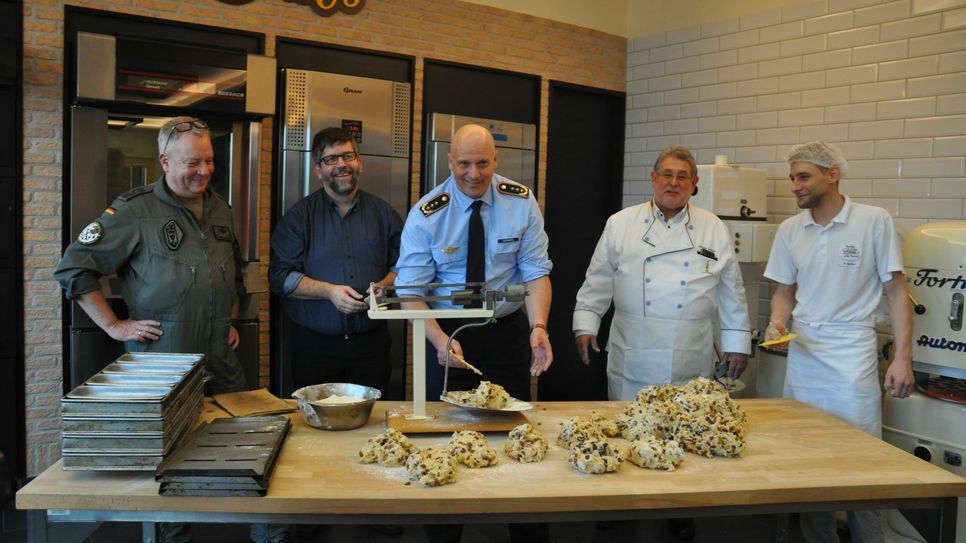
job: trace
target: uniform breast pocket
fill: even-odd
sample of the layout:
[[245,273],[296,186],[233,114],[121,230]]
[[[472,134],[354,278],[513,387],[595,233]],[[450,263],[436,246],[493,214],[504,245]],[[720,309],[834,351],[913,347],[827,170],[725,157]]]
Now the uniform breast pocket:
[[520,248],[523,233],[503,231],[505,232],[497,232],[497,235],[489,239],[489,250],[495,262],[502,262],[511,263],[515,260]]
[[160,317],[167,314],[177,314],[180,310],[188,293],[196,282],[197,269],[190,263],[168,254],[152,251],[148,269],[142,271],[145,280],[139,286],[140,290],[136,295],[140,309],[153,313]]

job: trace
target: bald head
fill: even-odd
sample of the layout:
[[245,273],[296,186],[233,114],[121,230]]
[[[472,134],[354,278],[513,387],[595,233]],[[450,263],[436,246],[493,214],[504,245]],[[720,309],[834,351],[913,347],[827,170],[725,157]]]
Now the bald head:
[[475,124],[470,124],[462,127],[454,134],[450,152],[448,156],[450,169],[460,190],[470,198],[478,198],[484,194],[489,186],[497,164],[497,153],[492,135],[485,127]]
[[452,144],[454,152],[465,147],[473,148],[477,150],[489,152],[495,154],[495,144],[491,132],[479,124],[469,124],[463,126],[457,130],[453,137]]

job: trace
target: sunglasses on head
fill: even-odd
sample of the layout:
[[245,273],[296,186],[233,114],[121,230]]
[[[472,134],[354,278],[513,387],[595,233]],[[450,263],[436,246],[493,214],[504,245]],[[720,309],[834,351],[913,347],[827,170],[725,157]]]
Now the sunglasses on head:
[[192,119],[190,120],[181,122],[173,125],[169,128],[167,137],[164,145],[162,149],[162,154],[164,154],[172,136],[176,132],[181,133],[188,132],[194,129],[198,129],[207,130],[209,127],[205,122],[199,119]]

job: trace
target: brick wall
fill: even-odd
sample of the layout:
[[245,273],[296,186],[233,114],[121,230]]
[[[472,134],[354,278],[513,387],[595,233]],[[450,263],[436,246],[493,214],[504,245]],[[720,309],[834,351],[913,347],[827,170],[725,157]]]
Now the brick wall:
[[[362,13],[321,18],[308,7],[281,0],[256,0],[244,6],[231,6],[210,0],[183,2],[154,0],[70,1],[69,5],[266,33],[268,56],[274,55],[275,37],[282,36],[416,56],[413,179],[419,178],[423,59],[430,58],[540,75],[544,80],[541,91],[539,186],[545,188],[548,79],[620,91],[624,90],[626,39],[596,31],[502,10],[453,0],[368,0]],[[25,286],[27,405],[27,472],[35,475],[60,457],[58,404],[61,388],[61,293],[51,277],[61,249],[63,118],[63,45],[64,3],[59,0],[32,0],[24,6],[24,153]],[[272,118],[263,122],[261,193],[261,274],[267,275],[271,188]],[[263,325],[261,358],[263,384],[267,384],[268,358],[268,295],[259,300]]]

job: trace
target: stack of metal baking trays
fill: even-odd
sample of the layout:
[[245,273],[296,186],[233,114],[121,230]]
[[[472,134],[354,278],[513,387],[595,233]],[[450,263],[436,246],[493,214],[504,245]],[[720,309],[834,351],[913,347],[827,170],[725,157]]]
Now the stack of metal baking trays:
[[61,399],[63,466],[65,470],[139,471],[153,471],[195,424],[202,409],[204,393],[203,370],[204,354],[126,353]]
[[282,445],[292,423],[283,415],[275,415],[216,419],[197,428],[174,453],[159,466],[156,472],[156,480],[160,482],[159,494],[164,495],[187,496],[239,496],[252,497],[265,495]]

